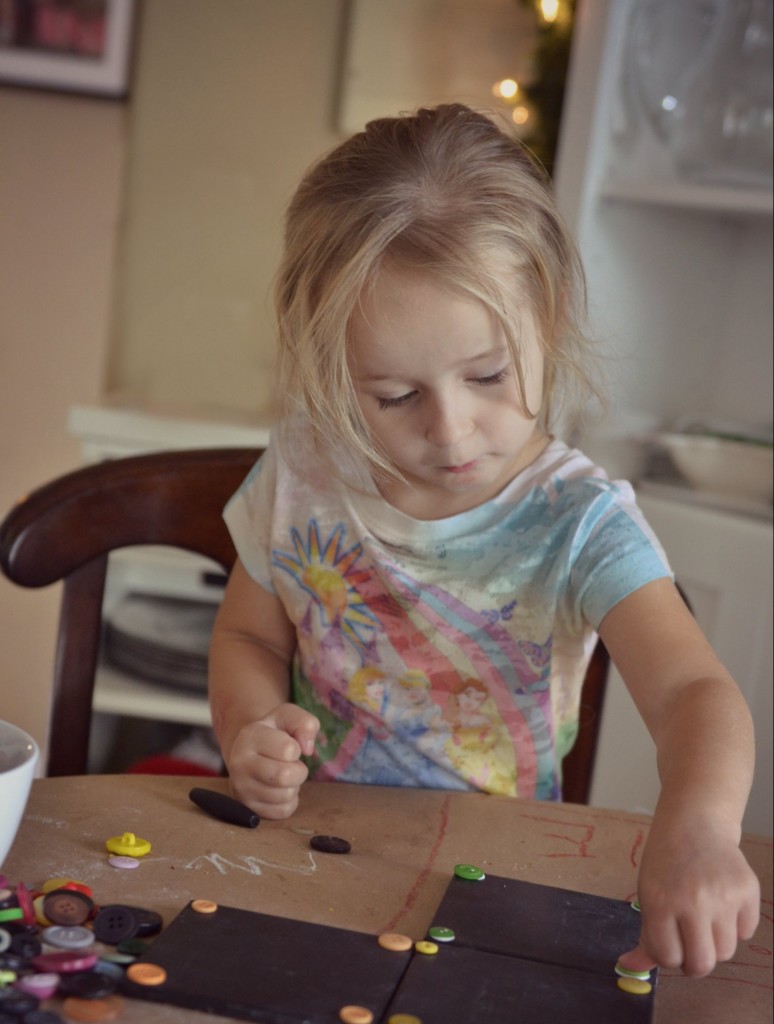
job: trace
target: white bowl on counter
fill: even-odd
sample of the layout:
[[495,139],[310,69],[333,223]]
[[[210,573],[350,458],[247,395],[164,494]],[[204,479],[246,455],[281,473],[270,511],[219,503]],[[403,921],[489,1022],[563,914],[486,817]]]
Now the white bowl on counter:
[[774,459],[771,445],[699,434],[659,433],[652,440],[668,452],[676,468],[690,485],[701,492],[771,503],[774,492]]

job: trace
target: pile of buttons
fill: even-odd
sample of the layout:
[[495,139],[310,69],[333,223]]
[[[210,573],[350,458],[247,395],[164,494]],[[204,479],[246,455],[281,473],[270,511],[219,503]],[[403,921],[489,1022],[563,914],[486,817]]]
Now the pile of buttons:
[[146,939],[160,932],[163,922],[160,914],[143,908],[118,904],[98,906],[88,885],[68,878],[50,879],[37,892],[21,882],[14,885],[0,875],[0,1024],[63,1024],[63,1018],[56,1012],[41,1008],[41,1003],[55,995],[63,999],[62,1009],[69,1021],[112,1021],[121,1011],[123,1002],[117,991],[125,968],[148,947]]

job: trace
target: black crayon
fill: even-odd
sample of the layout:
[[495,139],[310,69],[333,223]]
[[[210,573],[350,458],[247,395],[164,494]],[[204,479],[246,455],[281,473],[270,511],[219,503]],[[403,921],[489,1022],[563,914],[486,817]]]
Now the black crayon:
[[195,787],[188,792],[190,800],[211,816],[225,822],[248,828],[255,828],[259,824],[260,816],[245,805],[231,797],[216,791]]

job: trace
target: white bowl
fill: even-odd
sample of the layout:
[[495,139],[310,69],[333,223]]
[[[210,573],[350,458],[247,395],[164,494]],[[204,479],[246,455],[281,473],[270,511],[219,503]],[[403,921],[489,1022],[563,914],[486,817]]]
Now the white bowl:
[[0,720],[0,868],[3,863],[13,843],[27,803],[35,768],[39,755],[39,749],[34,739],[20,728],[8,722]]
[[700,491],[739,498],[772,502],[774,486],[772,447],[768,445],[697,434],[659,433],[653,440],[667,450],[678,470],[693,487]]

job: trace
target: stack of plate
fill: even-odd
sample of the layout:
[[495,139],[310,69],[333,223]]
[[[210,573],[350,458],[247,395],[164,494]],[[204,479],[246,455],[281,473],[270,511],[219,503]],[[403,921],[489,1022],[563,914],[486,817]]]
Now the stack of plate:
[[210,637],[218,605],[210,602],[135,593],[130,593],[121,599],[106,621],[104,648],[105,661],[134,676],[167,686],[202,692],[207,690],[207,668]]

